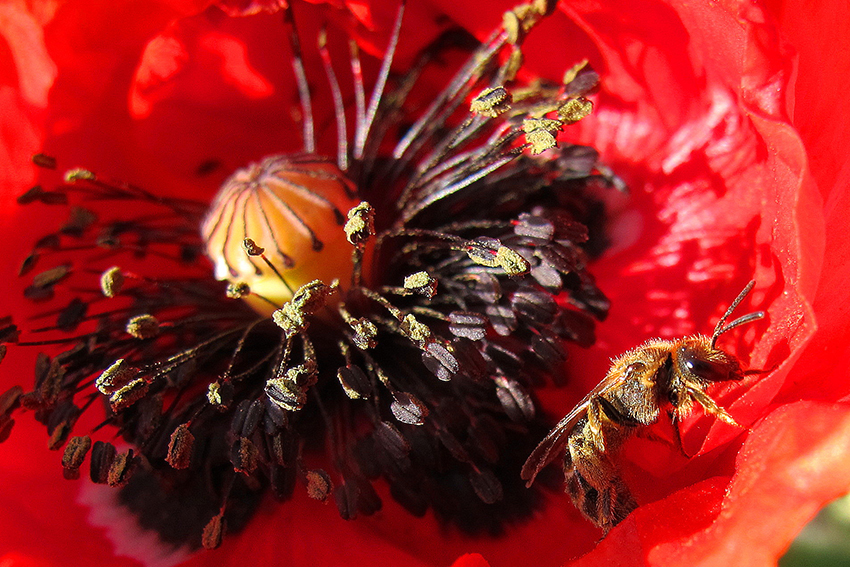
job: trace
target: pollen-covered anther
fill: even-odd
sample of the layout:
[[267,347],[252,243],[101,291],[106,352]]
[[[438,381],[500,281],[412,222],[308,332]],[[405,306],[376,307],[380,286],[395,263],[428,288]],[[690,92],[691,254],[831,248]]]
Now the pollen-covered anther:
[[569,124],[575,123],[589,115],[593,109],[593,103],[588,99],[581,97],[568,100],[568,101],[558,109],[558,116],[564,123]]
[[519,42],[521,36],[522,28],[520,20],[516,12],[512,10],[504,12],[503,17],[503,26],[508,35],[507,40],[510,44],[515,44]]
[[113,392],[109,399],[111,407],[114,412],[119,412],[129,407],[142,398],[148,393],[149,385],[145,380],[140,378],[132,381],[126,385]]
[[126,328],[126,332],[135,338],[142,340],[156,337],[160,331],[160,324],[157,318],[149,314],[144,314],[131,318],[127,323]]
[[189,424],[185,423],[178,426],[171,434],[169,443],[165,459],[168,464],[175,469],[186,469],[190,465],[195,438],[189,429]]
[[352,338],[356,346],[362,350],[366,350],[377,346],[376,337],[378,333],[378,329],[374,323],[368,319],[364,318],[350,319],[348,322],[354,333]]
[[116,266],[114,266],[103,272],[100,278],[100,285],[103,295],[108,298],[113,298],[121,292],[125,282],[125,277],[120,268]]
[[504,87],[491,87],[486,89],[473,99],[470,105],[470,112],[484,116],[495,118],[507,111],[511,108],[512,96],[508,93]]
[[284,377],[269,379],[266,383],[265,392],[269,400],[284,410],[289,411],[297,411],[303,408],[307,400],[305,391]]
[[505,246],[497,239],[486,237],[480,237],[469,242],[466,247],[467,254],[472,261],[479,265],[495,268],[500,266],[508,275],[515,276],[524,275],[530,271],[530,263],[517,252]]
[[226,297],[233,299],[240,299],[250,294],[250,287],[243,282],[229,283],[226,289]]
[[375,233],[375,228],[374,223],[375,213],[374,209],[369,203],[364,201],[351,209],[347,212],[348,220],[344,227],[344,231],[349,242],[356,246],[363,246]]
[[509,247],[501,246],[496,253],[496,260],[499,266],[510,276],[519,276],[527,274],[530,270],[530,264],[524,257]]
[[64,173],[64,180],[68,183],[73,183],[77,181],[86,180],[94,181],[96,178],[95,174],[91,171],[79,168],[69,170]]
[[504,74],[506,82],[515,80],[518,73],[522,67],[524,60],[524,56],[521,48],[517,45],[515,45],[512,50],[505,64],[504,69],[505,69]]
[[325,307],[328,296],[338,289],[339,284],[336,280],[329,285],[319,280],[314,280],[298,289],[292,299],[272,314],[272,319],[285,333],[289,337],[307,329],[309,325],[308,317]]
[[[65,405],[57,409],[52,418],[59,422],[54,424],[53,429],[48,442],[48,450],[58,450],[64,444],[72,430],[75,422],[79,415],[75,407]],[[61,410],[67,408],[65,412]]]
[[226,531],[226,522],[223,516],[223,512],[220,512],[209,521],[203,529],[202,538],[202,544],[205,549],[210,550],[218,548],[221,544],[224,534]]
[[333,485],[329,476],[324,470],[318,469],[307,471],[306,475],[307,487],[307,493],[309,497],[322,502],[326,502],[333,491]]
[[579,74],[583,70],[588,66],[589,62],[587,59],[584,59],[566,71],[562,79],[562,83],[566,85],[570,84]]
[[135,468],[136,460],[132,449],[128,449],[127,451],[117,454],[108,469],[106,482],[110,487],[117,488],[125,486],[129,481]]
[[538,15],[542,16],[546,16],[552,14],[556,8],[559,0],[532,0],[531,4]]
[[225,380],[223,381],[216,381],[209,384],[207,392],[207,399],[210,404],[218,409],[218,410],[223,411],[227,409],[233,401],[234,391],[234,387],[230,381]]
[[532,29],[542,18],[553,11],[552,2],[541,0],[535,0],[534,2],[521,4],[503,14],[503,26],[508,35],[507,39],[508,43],[515,44],[521,41],[526,33]]
[[360,399],[370,397],[371,384],[369,379],[360,367],[355,365],[346,365],[338,369],[337,376],[341,386],[349,399]]
[[63,473],[64,477],[69,480],[73,480],[79,478],[80,472],[79,470],[92,444],[91,437],[87,436],[76,436],[71,438],[65,448],[62,459]]
[[403,284],[404,289],[417,293],[431,299],[436,295],[437,287],[437,280],[424,271],[420,271],[409,275],[405,277]]
[[265,253],[265,249],[257,245],[255,241],[250,238],[245,238],[242,242],[242,246],[246,253],[250,256],[260,256]]
[[286,374],[287,380],[301,388],[308,388],[316,384],[318,376],[316,363],[312,360],[307,360],[303,364],[287,369]]
[[283,409],[289,411],[300,411],[307,402],[307,390],[317,381],[316,365],[308,360],[304,365],[300,365],[287,369],[283,376],[270,379],[266,382],[265,390],[266,394],[271,401]]
[[297,411],[302,409],[307,401],[307,390],[317,382],[318,376],[317,367],[315,361],[308,359],[302,365],[298,365],[288,368],[281,374],[266,381],[265,392],[270,401],[287,411]]
[[562,129],[563,123],[559,120],[543,118],[528,118],[523,121],[523,128],[527,143],[530,144],[532,154],[539,154],[548,149],[557,147],[556,133]]
[[129,384],[138,374],[139,370],[129,365],[125,359],[117,359],[112,365],[102,372],[100,376],[95,381],[95,386],[103,395],[110,395]]
[[413,314],[406,315],[401,323],[401,329],[403,333],[421,346],[430,340],[432,336],[432,332],[428,326],[418,321]]
[[249,476],[257,469],[260,459],[259,451],[256,445],[249,439],[245,437],[240,437],[233,445],[231,458],[234,469],[237,472]]

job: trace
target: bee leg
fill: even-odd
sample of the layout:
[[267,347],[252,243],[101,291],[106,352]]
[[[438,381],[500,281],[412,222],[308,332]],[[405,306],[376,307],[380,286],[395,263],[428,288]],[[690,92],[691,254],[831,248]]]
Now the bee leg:
[[686,383],[687,394],[691,396],[703,409],[707,414],[712,415],[729,424],[743,429],[744,427],[738,423],[734,419],[725,409],[718,405],[709,395],[705,393],[700,385],[690,383]]
[[640,428],[635,431],[635,436],[666,445],[675,449],[684,455],[689,457],[682,446],[680,433],[677,429],[676,415],[674,410],[667,410],[667,416],[670,421],[675,437],[671,439],[669,436],[659,434],[655,432],[650,428],[646,429]]
[[693,456],[685,449],[680,427],[681,417],[679,413],[679,408],[677,408],[673,411],[669,412],[672,426],[675,433],[675,444],[682,455],[689,459]]

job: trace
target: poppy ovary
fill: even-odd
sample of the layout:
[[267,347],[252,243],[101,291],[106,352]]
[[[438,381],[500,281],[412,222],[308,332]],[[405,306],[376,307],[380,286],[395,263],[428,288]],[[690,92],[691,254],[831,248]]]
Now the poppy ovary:
[[201,231],[207,254],[214,264],[216,279],[230,281],[233,295],[244,298],[254,309],[263,314],[269,314],[289,300],[300,287],[314,280],[330,281],[337,280],[346,288],[354,270],[351,245],[347,242],[346,213],[359,205],[355,185],[333,161],[317,155],[304,153],[272,156],[238,170],[225,181],[211,205],[201,226]]

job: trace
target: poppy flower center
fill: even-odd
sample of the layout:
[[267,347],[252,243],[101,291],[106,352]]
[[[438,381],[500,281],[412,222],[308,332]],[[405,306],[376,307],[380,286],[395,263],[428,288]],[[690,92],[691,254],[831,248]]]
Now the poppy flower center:
[[275,155],[235,172],[222,186],[204,220],[201,229],[207,252],[215,267],[215,277],[242,288],[238,294],[260,313],[269,314],[293,297],[294,290],[314,280],[331,281],[338,280],[345,286],[352,273],[351,250],[344,231],[345,213],[358,203],[354,185],[333,162],[312,154]]

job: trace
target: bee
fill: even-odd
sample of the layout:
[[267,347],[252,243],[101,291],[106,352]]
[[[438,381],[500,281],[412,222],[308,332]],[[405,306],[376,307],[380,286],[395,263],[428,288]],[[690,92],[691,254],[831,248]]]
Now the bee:
[[699,335],[672,340],[653,339],[615,359],[603,380],[557,424],[533,451],[522,468],[521,475],[530,487],[540,470],[552,461],[565,449],[564,470],[567,491],[581,513],[606,533],[638,506],[629,489],[623,481],[612,458],[625,440],[641,428],[657,422],[663,405],[668,402],[678,448],[684,452],[678,424],[698,405],[704,412],[728,423],[740,427],[728,412],[717,404],[705,391],[713,383],[742,379],[746,375],[757,371],[744,371],[737,358],[716,346],[718,337],[742,325],[762,319],[765,315],[761,311],[749,313],[726,324],[728,318],[756,284],[752,280],[741,292],[718,322],[711,336]]

